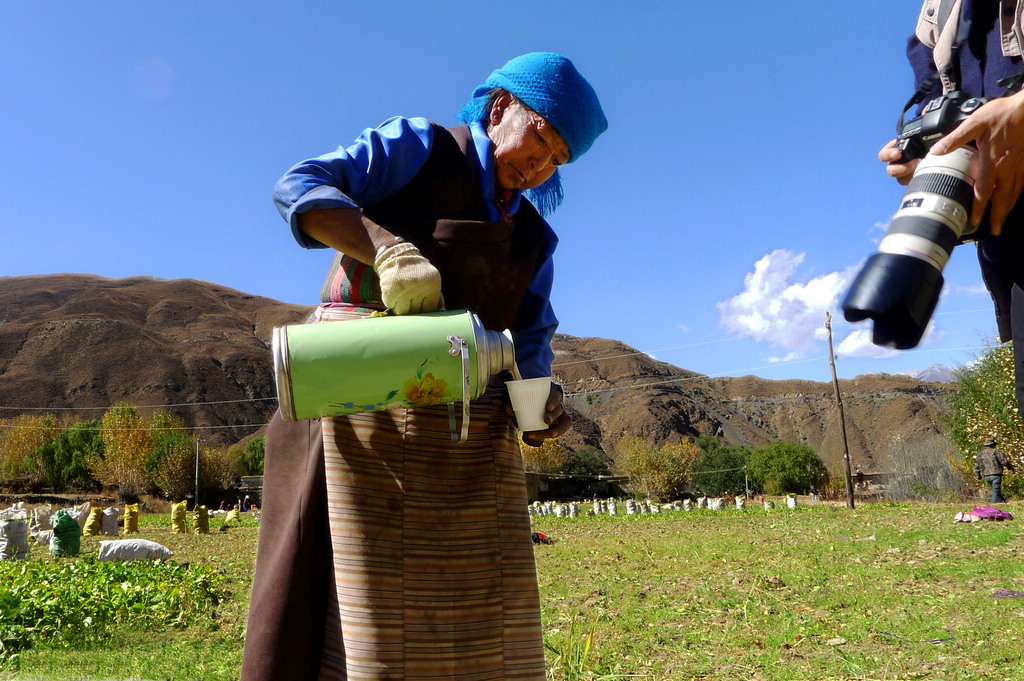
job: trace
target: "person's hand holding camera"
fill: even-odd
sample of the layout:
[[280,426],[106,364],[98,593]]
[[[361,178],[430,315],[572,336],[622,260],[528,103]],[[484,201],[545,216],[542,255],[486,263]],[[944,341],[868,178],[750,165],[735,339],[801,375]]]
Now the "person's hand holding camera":
[[1024,183],[1024,90],[1008,97],[997,98],[983,105],[957,128],[941,139],[932,148],[931,152],[941,155],[952,151],[974,141],[978,147],[979,165],[975,179],[974,198],[970,219],[973,224],[980,224],[986,209],[991,200],[989,222],[992,235],[999,235],[1007,217],[1017,201]]
[[900,185],[906,186],[910,181],[918,164],[921,159],[914,159],[900,163],[899,161],[903,153],[896,146],[896,139],[889,141],[879,152],[878,155],[879,160],[887,164],[886,170],[888,175],[896,179]]

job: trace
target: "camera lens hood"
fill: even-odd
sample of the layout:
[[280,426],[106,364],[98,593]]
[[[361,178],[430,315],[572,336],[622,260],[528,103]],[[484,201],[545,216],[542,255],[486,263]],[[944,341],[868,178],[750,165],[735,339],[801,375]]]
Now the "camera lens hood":
[[937,303],[944,281],[942,274],[933,264],[912,256],[887,253],[876,253],[866,263],[853,282],[842,304],[845,319],[851,323],[870,319],[874,321],[872,341],[876,345],[897,349],[909,349],[918,346]]

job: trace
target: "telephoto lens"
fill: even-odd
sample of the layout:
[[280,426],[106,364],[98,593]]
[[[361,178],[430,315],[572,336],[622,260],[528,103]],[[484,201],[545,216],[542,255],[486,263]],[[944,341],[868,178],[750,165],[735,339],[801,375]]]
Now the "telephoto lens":
[[842,305],[846,321],[856,322],[871,318],[874,322],[872,341],[876,345],[898,349],[906,349],[918,346],[937,303],[944,282],[942,272],[955,246],[978,229],[968,222],[973,196],[974,178],[971,166],[976,150],[968,145],[944,155],[927,154],[918,165],[877,253],[870,257],[853,282]]

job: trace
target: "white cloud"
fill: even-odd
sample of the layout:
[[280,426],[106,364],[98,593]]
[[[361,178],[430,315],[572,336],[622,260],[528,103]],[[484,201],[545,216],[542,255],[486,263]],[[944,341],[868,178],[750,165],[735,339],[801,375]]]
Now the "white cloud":
[[784,363],[794,361],[799,359],[803,356],[797,352],[791,352],[783,357],[772,356],[767,358],[767,361],[772,364],[779,363]]
[[685,333],[689,333],[690,329],[687,325],[679,324],[678,326],[677,324],[677,328]]
[[[870,358],[874,359],[895,357],[899,351],[875,345],[871,342],[872,330],[871,325],[865,325],[853,331],[835,347],[836,356],[847,357]],[[945,336],[945,332],[936,329],[934,322],[930,321],[919,345],[930,345],[940,342]]]
[[790,279],[806,256],[783,249],[778,249],[758,259],[753,272],[747,274],[744,280],[744,290],[736,296],[718,303],[722,325],[730,330],[758,341],[766,341],[789,350],[803,350],[812,345],[815,340],[824,340],[826,336],[824,325],[825,311],[835,307],[837,297],[859,269],[859,264],[842,271],[818,276],[804,282],[791,283]]
[[896,356],[898,351],[874,345],[871,341],[872,330],[868,328],[860,328],[853,331],[836,346],[835,351],[838,356],[845,357],[876,358],[887,358]]
[[989,292],[983,283],[969,285],[963,285],[955,284],[946,288],[942,292],[942,296],[945,297],[946,293],[955,294],[959,294],[967,296],[989,296]]
[[869,232],[869,240],[877,246],[881,241],[888,229],[891,223],[891,220],[883,223],[879,222],[875,223]]

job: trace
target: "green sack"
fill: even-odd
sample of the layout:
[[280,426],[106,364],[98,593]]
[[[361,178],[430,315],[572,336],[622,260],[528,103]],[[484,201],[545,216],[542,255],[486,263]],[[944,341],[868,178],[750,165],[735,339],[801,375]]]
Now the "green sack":
[[80,552],[82,530],[77,520],[71,516],[66,510],[62,509],[56,512],[53,517],[53,532],[50,545],[50,552],[57,557],[70,557],[75,556]]

